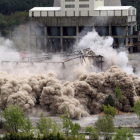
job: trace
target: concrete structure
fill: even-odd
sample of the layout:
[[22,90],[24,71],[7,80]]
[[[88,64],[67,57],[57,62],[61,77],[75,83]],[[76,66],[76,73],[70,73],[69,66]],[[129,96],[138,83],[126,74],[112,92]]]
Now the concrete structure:
[[[42,51],[49,52],[64,52],[68,51],[72,49],[72,45],[88,32],[94,29],[102,36],[111,36],[114,38],[114,42],[113,47],[123,46],[127,46],[130,52],[133,52],[133,38],[138,38],[138,35],[133,36],[133,31],[137,31],[136,12],[136,8],[129,6],[121,6],[120,0],[54,0],[54,7],[35,7],[29,11],[29,15],[32,21],[36,21],[38,25],[34,27],[31,23],[31,37],[36,43],[36,52]],[[33,41],[31,41],[31,49],[34,50]]]

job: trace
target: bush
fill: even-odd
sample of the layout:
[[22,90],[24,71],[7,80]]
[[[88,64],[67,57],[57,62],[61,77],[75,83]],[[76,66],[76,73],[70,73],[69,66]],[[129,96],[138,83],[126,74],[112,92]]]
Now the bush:
[[131,140],[135,140],[135,137],[134,139],[133,134],[129,128],[120,128],[122,129],[117,129],[117,131],[115,135],[115,138],[112,140],[127,140],[127,139]]
[[11,132],[10,134],[6,134],[3,138],[0,138],[0,140],[65,140],[65,139],[64,135],[58,132],[56,136],[51,133],[47,136],[47,135],[40,136],[38,137],[33,137],[35,136],[31,133],[29,134],[19,133]]
[[13,131],[18,132],[19,129],[21,129],[25,122],[25,117],[23,111],[18,105],[14,106],[13,105],[7,108],[3,111],[3,115],[5,119],[6,126],[12,129]]
[[101,135],[105,138],[103,139],[108,139],[106,138],[110,139],[110,133],[116,132],[115,131],[114,125],[113,118],[112,116],[108,116],[104,117],[99,116],[97,121],[95,123],[95,128],[99,134],[100,135]]
[[49,116],[49,118],[43,117],[43,114],[41,114],[39,122],[37,122],[37,127],[40,131],[41,133],[45,133],[44,132],[48,135],[49,134],[51,129],[52,129],[53,123],[52,125],[52,120]]

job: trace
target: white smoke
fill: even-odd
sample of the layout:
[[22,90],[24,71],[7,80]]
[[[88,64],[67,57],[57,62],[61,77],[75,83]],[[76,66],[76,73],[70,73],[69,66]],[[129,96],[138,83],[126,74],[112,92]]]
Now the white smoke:
[[99,36],[97,32],[96,31],[90,32],[81,39],[78,44],[78,48],[76,45],[75,49],[77,49],[81,50],[85,48],[89,48],[89,47],[94,51],[96,55],[101,55],[103,56],[105,61],[103,70],[107,70],[113,65],[117,65],[127,72],[129,74],[133,73],[133,71],[132,66],[127,66],[129,60],[128,59],[127,52],[125,51],[117,52],[117,50],[113,49],[112,44],[113,46],[113,38],[109,36],[110,37],[103,37]]
[[15,46],[13,42],[12,41],[8,39],[0,38],[0,62],[4,60],[5,61],[19,61],[20,60],[20,56],[19,56],[18,52],[16,52]]

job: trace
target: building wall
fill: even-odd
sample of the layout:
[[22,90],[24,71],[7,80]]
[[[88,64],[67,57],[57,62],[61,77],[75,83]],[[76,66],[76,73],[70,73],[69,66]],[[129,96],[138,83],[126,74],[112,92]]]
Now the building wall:
[[104,0],[104,6],[121,6],[121,0]]
[[104,6],[104,0],[94,0],[94,9],[98,8],[100,6]]
[[87,0],[89,1],[85,0],[80,0],[82,1],[78,0],[70,1],[72,0],[61,0],[61,10],[64,11],[89,11],[87,10],[91,11],[89,10],[94,10],[94,0]]

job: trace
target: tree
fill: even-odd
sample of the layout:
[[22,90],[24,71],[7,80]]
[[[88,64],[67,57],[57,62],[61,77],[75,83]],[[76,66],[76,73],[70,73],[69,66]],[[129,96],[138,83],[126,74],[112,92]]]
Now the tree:
[[81,126],[77,123],[75,123],[72,128],[71,133],[74,138],[76,137],[78,140],[79,136],[79,131],[81,130]]
[[115,138],[112,140],[135,140],[135,137],[134,139],[133,134],[129,128],[123,128],[121,129],[117,129],[117,133],[116,131]]
[[104,138],[105,139],[110,139],[110,135],[112,134],[109,134],[115,132],[114,124],[112,116],[108,116],[104,117],[103,115],[103,117],[99,116],[97,121],[94,126],[95,126],[95,128],[99,134],[100,136],[101,134]]
[[110,106],[109,104],[108,107],[105,105],[103,105],[104,111],[104,113],[108,116],[112,116],[114,118],[116,114],[116,109],[115,108]]
[[24,125],[23,125],[21,130],[25,133],[29,133],[33,128],[32,122],[30,121],[29,117],[25,119],[25,121]]
[[49,116],[49,118],[43,117],[43,114],[41,114],[39,122],[37,122],[37,127],[40,131],[42,133],[46,133],[48,135],[50,132],[52,128],[52,120]]
[[62,119],[63,123],[63,127],[65,135],[68,137],[70,129],[71,130],[72,130],[73,124],[70,118],[69,117],[68,111],[67,110],[65,105],[65,115],[60,116]]
[[134,105],[133,110],[135,113],[135,115],[136,113],[139,118],[140,120],[140,101],[137,100],[136,104]]
[[118,109],[118,113],[119,115],[120,103],[123,99],[125,97],[123,97],[121,89],[117,86],[116,86],[115,90],[116,98],[117,98],[119,102]]
[[89,138],[92,140],[98,140],[99,138],[99,136],[96,130],[93,126],[87,126],[85,130],[85,133],[89,133]]
[[56,136],[58,132],[61,132],[62,130],[62,125],[57,123],[55,119],[54,120],[52,126],[52,131],[53,135],[55,135]]
[[22,127],[25,123],[25,117],[23,111],[18,105],[14,106],[13,105],[7,108],[3,111],[3,117],[4,115],[6,125],[11,128],[11,129],[17,133],[20,128],[22,128]]
[[115,101],[110,94],[109,96],[105,98],[105,100],[103,104],[107,106],[109,105],[113,107],[115,107]]

